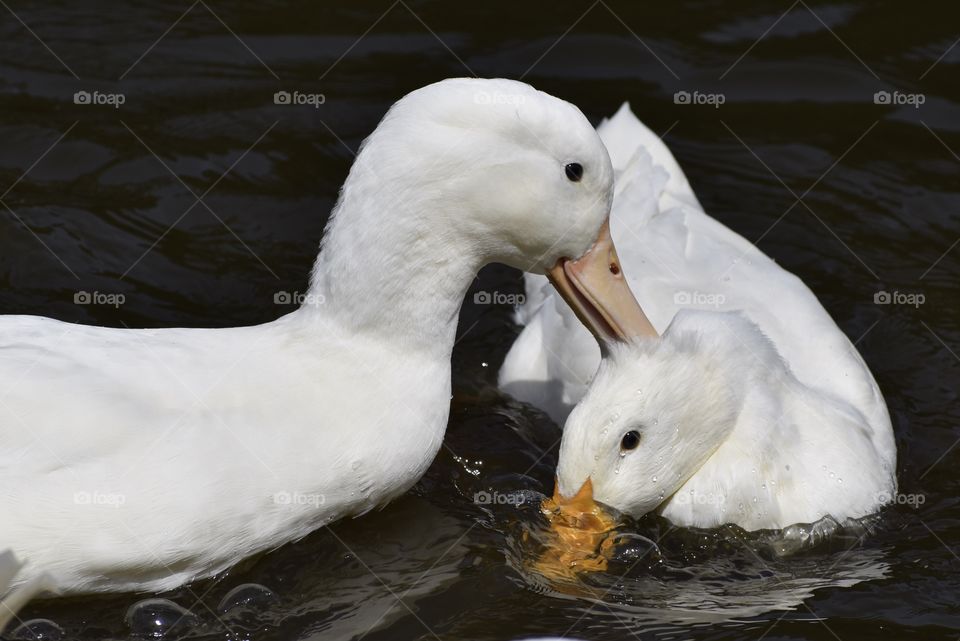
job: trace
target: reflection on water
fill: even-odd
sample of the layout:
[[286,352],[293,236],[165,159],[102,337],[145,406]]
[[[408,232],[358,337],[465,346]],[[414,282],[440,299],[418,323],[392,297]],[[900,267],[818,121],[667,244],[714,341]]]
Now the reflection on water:
[[[633,625],[721,623],[797,609],[816,590],[831,587],[850,587],[865,581],[885,578],[889,570],[884,550],[863,548],[864,528],[853,523],[847,530],[829,526],[829,533],[816,525],[793,529],[788,544],[794,546],[789,556],[783,556],[784,536],[782,533],[748,533],[734,527],[713,531],[680,530],[651,518],[621,526],[616,533],[587,528],[575,537],[557,528],[556,524],[540,525],[527,520],[520,525],[521,535],[513,540],[510,562],[530,588],[545,594],[584,599],[593,609],[598,606],[621,623],[628,621]],[[796,529],[805,529],[805,536],[799,537]],[[691,553],[700,559],[690,564]],[[643,535],[658,536],[656,541]]]
[[[604,607],[593,607],[600,617],[631,626],[689,625],[726,623],[779,612],[796,610],[817,590],[827,588],[848,588],[865,581],[885,578],[889,568],[880,550],[859,550],[830,563],[794,563],[787,568],[774,568],[755,560],[751,563],[749,551],[745,556],[712,560],[702,566],[675,568],[670,579],[626,575],[622,580],[612,577],[596,582],[595,591]],[[598,605],[588,598],[589,606]]]
[[[163,595],[120,595],[39,601],[24,617],[51,619],[80,641],[131,638],[124,614],[144,598],[164,597],[198,617],[184,639],[505,639],[566,632],[585,639],[750,637],[853,639],[958,636],[960,575],[953,550],[960,539],[960,482],[954,471],[960,427],[959,351],[960,119],[958,22],[953,5],[813,1],[779,7],[757,0],[661,3],[508,3],[372,2],[289,5],[272,0],[171,6],[159,3],[52,2],[0,6],[0,202],[0,313],[32,313],[110,326],[229,326],[267,321],[289,310],[275,303],[277,292],[303,292],[328,213],[357,147],[391,103],[411,89],[443,77],[471,74],[520,78],[577,103],[595,123],[626,101],[672,147],[707,211],[753,242],[810,286],[865,357],[887,398],[897,433],[901,491],[926,496],[924,505],[890,507],[861,543],[856,536],[786,556],[737,531],[679,531],[652,517],[620,529],[607,569],[560,583],[528,569],[539,552],[521,538],[543,526],[538,503],[552,490],[558,430],[544,415],[492,392],[497,369],[516,331],[509,306],[465,304],[454,359],[454,400],[446,444],[425,479],[402,501],[243,563],[218,579]],[[232,590],[249,583],[264,586],[278,597],[222,614],[217,607]],[[481,272],[478,289],[521,294],[516,272],[495,266]],[[122,92],[126,101],[118,108],[73,103],[76,91]],[[722,107],[678,105],[675,91],[723,92]],[[273,104],[275,91],[324,93],[319,107]],[[880,290],[925,294],[921,307],[873,304]],[[923,92],[923,106],[875,104],[877,91]],[[125,295],[121,306],[74,304],[80,291]],[[483,491],[526,497],[522,503],[482,504],[475,496]]]
[[304,638],[329,639],[348,639],[376,629],[387,629],[404,617],[409,617],[422,598],[446,591],[457,579],[469,551],[460,539],[461,527],[457,521],[422,499],[412,497],[402,501],[402,508],[373,516],[372,523],[353,522],[327,531],[337,553],[326,568],[313,570],[283,625],[291,625],[300,620],[311,633]]

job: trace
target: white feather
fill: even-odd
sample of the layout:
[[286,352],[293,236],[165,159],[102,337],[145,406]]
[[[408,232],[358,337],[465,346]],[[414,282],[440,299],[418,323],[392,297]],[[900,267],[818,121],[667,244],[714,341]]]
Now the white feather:
[[[640,359],[650,371],[644,377],[625,355],[605,366],[580,409],[567,420],[559,470],[562,492],[574,492],[591,475],[597,500],[640,514],[664,503],[662,513],[681,525],[715,525],[732,521],[752,529],[814,521],[828,513],[838,519],[861,516],[876,510],[895,489],[895,445],[885,401],[863,359],[806,286],[747,241],[705,214],[668,148],[625,107],[597,129],[609,148],[617,177],[610,228],[630,287],[662,337],[663,348]],[[499,375],[502,389],[547,411],[561,423],[586,392],[600,362],[600,352],[591,335],[551,291],[534,312],[517,314],[529,323],[510,350]],[[658,452],[662,467],[631,451],[623,460],[619,477],[619,439],[637,413],[650,420],[680,423],[684,439],[661,441],[678,449]],[[688,334],[695,324],[700,348],[673,362],[668,349],[683,326]],[[702,502],[683,504],[681,493],[694,490],[697,496],[722,496],[728,509]],[[653,447],[664,424],[650,430],[640,449]],[[722,348],[728,356],[722,368],[707,352]],[[684,394],[667,407],[668,383]],[[652,400],[643,389],[665,389],[661,401]],[[606,405],[627,408],[615,420]],[[702,377],[707,361],[715,366],[713,378]],[[681,310],[700,310],[681,323]],[[640,390],[645,404],[634,405]],[[706,448],[690,447],[699,440]]]
[[56,591],[49,575],[42,573],[36,575],[28,581],[15,588],[13,587],[15,578],[23,566],[9,549],[0,553],[0,633],[4,630],[17,615],[17,612],[39,593]]
[[[443,439],[450,398],[450,359],[460,304],[479,267],[494,260],[542,273],[562,257],[579,257],[592,245],[609,207],[613,175],[605,149],[586,118],[572,105],[510,80],[453,79],[413,92],[395,105],[360,150],[325,234],[305,306],[277,320],[260,326],[223,329],[128,330],[81,326],[33,316],[0,316],[0,542],[29,562],[21,581],[47,571],[63,591],[165,590],[222,571],[245,557],[280,546],[337,519],[370,510],[405,492],[427,470]],[[564,162],[580,161],[590,170],[577,185],[565,178]]]

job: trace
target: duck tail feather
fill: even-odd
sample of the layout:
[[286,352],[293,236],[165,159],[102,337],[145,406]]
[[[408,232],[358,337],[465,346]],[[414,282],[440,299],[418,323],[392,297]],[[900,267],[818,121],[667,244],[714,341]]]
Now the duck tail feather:
[[36,596],[43,592],[55,592],[55,586],[51,577],[47,573],[42,573],[32,578],[26,582],[13,588],[14,580],[23,565],[16,558],[11,550],[0,552],[0,631],[4,630],[9,623],[16,617],[17,612]]

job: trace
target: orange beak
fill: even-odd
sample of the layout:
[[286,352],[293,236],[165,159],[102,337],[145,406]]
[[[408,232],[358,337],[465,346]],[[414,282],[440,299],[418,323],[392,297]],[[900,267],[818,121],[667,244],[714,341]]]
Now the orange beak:
[[555,489],[553,497],[545,500],[542,506],[542,510],[551,520],[556,527],[571,528],[591,533],[607,532],[616,526],[616,522],[609,513],[594,501],[593,494],[592,480],[588,477],[579,490],[574,496],[567,498],[562,496],[559,491],[559,482],[555,480]]
[[611,341],[624,341],[637,336],[657,337],[657,333],[632,293],[622,270],[610,233],[609,220],[602,225],[595,244],[578,260],[560,259],[548,273],[548,278],[584,325],[594,334],[602,346]]
[[571,579],[579,572],[607,570],[608,557],[614,542],[614,532],[617,522],[593,500],[592,481],[588,478],[575,496],[566,499],[556,489],[552,498],[544,500],[541,509],[550,524],[550,545],[534,566],[541,574],[554,579]]

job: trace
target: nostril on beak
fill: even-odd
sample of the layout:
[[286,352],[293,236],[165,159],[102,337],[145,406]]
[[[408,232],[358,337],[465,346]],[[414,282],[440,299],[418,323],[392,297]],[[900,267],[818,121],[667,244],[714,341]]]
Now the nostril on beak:
[[620,273],[620,269],[619,265],[615,262],[611,262],[609,266],[609,271],[614,275],[619,275]]

